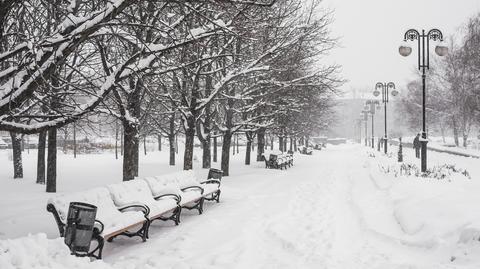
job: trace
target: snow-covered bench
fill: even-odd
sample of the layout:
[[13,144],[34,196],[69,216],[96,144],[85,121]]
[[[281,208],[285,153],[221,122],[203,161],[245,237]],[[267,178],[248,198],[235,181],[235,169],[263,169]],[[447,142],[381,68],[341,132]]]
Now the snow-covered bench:
[[299,146],[298,150],[301,154],[310,155],[314,154],[313,153],[313,149],[311,147],[307,147],[304,146],[300,147]]
[[49,200],[46,209],[53,214],[61,236],[65,236],[65,231],[69,207],[71,202],[81,202],[97,206],[96,223],[92,240],[97,242],[90,251],[81,256],[90,256],[101,259],[105,239],[110,243],[116,236],[123,235],[130,237],[139,236],[144,242],[148,237],[149,225],[155,220],[173,220],[177,226],[180,221],[181,208],[198,209],[200,214],[203,212],[203,200],[214,200],[219,202],[220,194],[221,177],[204,181],[197,180],[192,170],[169,174],[157,177],[151,177],[143,179],[137,179],[76,193],[59,195]]
[[212,200],[219,201],[221,191],[220,189],[221,181],[218,179],[211,179],[201,182],[197,180],[192,170],[190,170],[154,177],[148,177],[144,179],[149,185],[154,196],[161,195],[167,191],[175,194],[180,197],[179,207],[190,210],[195,209],[199,211],[199,215],[203,213],[203,206],[204,200]]
[[123,235],[130,237],[137,236],[141,237],[143,241],[146,241],[148,234],[149,222],[148,218],[149,210],[147,207],[141,205],[127,204],[118,208],[113,202],[108,188],[101,187],[82,192],[70,194],[59,195],[53,198],[49,199],[47,206],[47,210],[53,214],[59,230],[60,235],[64,238],[67,218],[70,202],[83,202],[97,206],[96,221],[96,226],[94,229],[92,241],[96,241],[97,245],[83,256],[91,256],[101,260],[104,243],[104,239],[110,241],[116,236]]
[[115,184],[108,185],[107,187],[110,192],[112,200],[117,207],[126,207],[124,206],[139,204],[145,206],[149,209],[149,214],[148,216],[149,224],[156,220],[161,220],[166,221],[170,220],[174,221],[177,226],[179,222],[180,208],[179,204],[180,202],[180,197],[175,193],[170,193],[168,189],[154,196],[147,181],[140,179],[133,180]]
[[268,161],[265,157],[263,158],[265,162],[266,168],[283,169],[287,169],[287,167],[291,167],[293,164],[293,155],[291,154],[271,154],[270,153]]
[[[197,186],[203,189],[203,195],[204,200],[213,201],[219,202],[221,191],[220,186],[221,188],[221,182],[222,176],[217,174],[218,177],[214,178],[210,176],[205,180],[199,180],[194,174],[193,170],[184,171],[178,172],[177,177],[178,182],[184,187],[186,187],[189,185],[193,186]],[[222,172],[219,169],[218,171]]]

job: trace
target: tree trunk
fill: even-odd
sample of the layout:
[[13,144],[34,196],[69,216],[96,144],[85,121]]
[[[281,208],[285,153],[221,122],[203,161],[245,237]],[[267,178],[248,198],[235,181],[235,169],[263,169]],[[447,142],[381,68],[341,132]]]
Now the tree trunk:
[[296,153],[297,149],[297,140],[295,136],[294,141],[294,150]]
[[73,125],[73,148],[74,158],[76,158],[77,154],[77,148],[76,131],[76,122],[74,122]]
[[116,121],[115,124],[115,157],[118,161],[118,144],[119,130],[118,121]]
[[283,144],[284,142],[283,147],[283,151],[286,152],[287,150],[287,137],[284,137],[283,140]]
[[175,127],[175,113],[172,113],[172,115],[170,115],[169,122],[169,133],[168,137],[169,143],[169,165],[174,167],[175,163],[176,140]]
[[144,148],[144,155],[147,155],[147,148],[146,141],[147,143],[146,139],[146,135],[145,135],[143,140],[144,144],[143,142]]
[[248,134],[247,136],[246,152],[245,159],[245,163],[246,165],[250,165],[251,153],[252,139],[248,137]]
[[458,129],[456,120],[454,116],[452,116],[453,133],[454,137],[455,144],[458,148],[459,144],[459,140]]
[[195,129],[195,118],[196,117],[192,116],[185,119],[187,124],[185,132],[185,139],[184,160],[184,170],[189,170],[193,169],[193,151],[194,147]]
[[22,143],[21,138],[17,133],[11,132],[10,133],[10,134],[12,142],[13,164],[14,170],[14,178],[23,178],[22,152],[21,145]]
[[270,139],[270,150],[273,150],[274,148],[274,139],[273,134]]
[[222,153],[221,160],[221,169],[223,172],[223,176],[229,176],[229,164],[230,152],[232,133],[231,135],[230,131],[226,131],[224,135],[223,136]]
[[178,135],[175,135],[175,153],[178,154]]
[[46,139],[46,135],[47,135],[46,131],[43,131],[39,133],[39,134],[37,162],[37,176],[36,183],[39,184],[45,184],[45,159]]
[[211,147],[210,128],[206,126],[211,124],[206,119],[204,123],[199,122],[198,121],[196,126],[197,130],[197,136],[201,143],[202,147],[202,168],[210,168],[211,166]]
[[19,137],[20,143],[20,151],[23,152],[24,152],[25,148],[25,144],[24,135],[22,135]]
[[[202,156],[202,168],[211,168],[211,113],[212,115],[210,104],[205,106],[205,118],[202,126],[199,121],[199,124],[197,125],[198,131],[198,136],[202,144],[203,151]],[[207,75],[205,78],[205,96],[209,96],[213,88],[213,79],[211,75]],[[210,66],[208,66],[208,72],[213,68]],[[202,130],[199,129],[202,128]]]
[[63,142],[62,149],[63,154],[67,154],[67,146],[68,146],[67,144],[68,136],[69,138],[68,129],[66,125],[63,130],[64,132]]
[[284,144],[283,137],[281,136],[279,136],[279,142],[278,140],[279,144],[279,149],[282,153],[284,151],[284,147],[283,149]]
[[442,140],[444,144],[446,143],[445,132],[445,126],[443,126],[440,128],[441,132]]
[[123,127],[122,125],[120,140],[120,153],[123,157],[124,147],[124,132]]
[[29,151],[30,149],[29,137],[27,134],[26,141],[27,154],[28,154],[31,152]]
[[[137,123],[126,119],[122,120],[124,135],[123,177],[123,181],[133,180],[138,175],[139,169],[139,145],[140,147],[139,127]],[[140,108],[141,100],[141,79],[135,81],[133,78],[129,80],[129,84],[131,92],[127,97],[127,105],[126,109],[127,111],[133,119],[140,119],[141,115],[141,106]]]
[[175,135],[170,135],[168,136],[169,144],[169,165],[171,166],[175,166]]
[[139,143],[138,130],[137,126],[125,121],[123,124],[124,134],[123,167],[123,181],[133,180],[135,176],[138,176],[138,169],[139,147]]
[[232,152],[234,156],[236,151],[235,148],[235,138],[233,135],[233,141],[231,142],[232,146]]
[[290,137],[290,145],[289,150],[292,151],[293,151],[293,139],[294,138]]
[[211,145],[210,138],[208,138],[202,143],[203,149],[202,164],[202,168],[210,168],[211,166]]
[[237,133],[236,138],[236,149],[238,155],[239,152],[239,136]]
[[257,132],[257,153],[257,161],[263,161],[262,157],[264,152],[265,146],[265,130],[264,128],[260,128]]
[[53,193],[57,192],[56,191],[56,181],[57,153],[57,130],[56,128],[52,128],[48,130],[48,143],[47,166],[47,171],[46,188],[46,192]]
[[162,137],[159,133],[157,136],[158,144],[158,151],[162,151]]
[[468,138],[468,134],[465,134],[464,132],[462,139],[463,137],[463,147],[466,148],[467,148],[468,142],[467,144]]
[[213,162],[217,162],[217,138],[216,134],[214,134],[213,143]]

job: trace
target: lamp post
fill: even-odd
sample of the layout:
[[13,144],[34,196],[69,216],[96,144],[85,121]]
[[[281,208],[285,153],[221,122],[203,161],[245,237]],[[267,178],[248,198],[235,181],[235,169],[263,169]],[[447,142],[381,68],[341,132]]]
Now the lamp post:
[[362,141],[362,124],[363,118],[360,118],[356,120],[356,122],[358,127],[359,143],[363,142]]
[[363,117],[363,121],[365,122],[365,128],[364,126],[365,132],[365,136],[364,140],[365,142],[365,146],[369,145],[368,144],[368,115],[369,111],[364,109],[364,110],[361,111],[360,116]]
[[398,91],[395,88],[395,84],[392,82],[386,83],[378,82],[375,86],[375,90],[373,93],[374,96],[377,97],[381,94],[379,90],[381,89],[382,99],[382,101],[384,105],[384,129],[385,127],[384,134],[384,153],[387,154],[387,143],[388,145],[387,138],[388,138],[387,133],[387,104],[389,100],[389,95],[395,96],[398,95]]
[[[425,172],[427,168],[427,145],[426,122],[426,72],[429,68],[430,48],[430,40],[437,41],[443,41],[443,35],[441,31],[437,29],[432,29],[426,33],[424,29],[420,32],[414,29],[409,29],[404,36],[404,41],[418,41],[418,69],[422,71],[422,129],[421,150],[421,171]],[[435,48],[435,53],[440,56],[445,56],[448,52],[448,47],[437,45]],[[407,46],[402,45],[399,49],[400,54],[405,57],[409,56],[412,52],[412,48]]]
[[369,109],[366,109],[371,116],[372,126],[372,130],[371,135],[372,135],[371,139],[372,145],[371,143],[372,148],[375,148],[374,137],[374,122],[375,108],[379,106],[379,101],[377,100],[367,100],[366,103],[366,107]]

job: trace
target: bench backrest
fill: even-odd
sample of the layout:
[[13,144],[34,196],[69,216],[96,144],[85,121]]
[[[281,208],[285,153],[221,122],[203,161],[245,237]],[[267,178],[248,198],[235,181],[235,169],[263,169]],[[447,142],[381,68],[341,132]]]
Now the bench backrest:
[[147,182],[143,180],[136,179],[115,184],[108,185],[107,188],[110,192],[113,202],[118,206],[123,206],[131,204],[147,204],[154,201],[151,190]]
[[176,179],[176,181],[180,188],[184,188],[192,186],[199,186],[199,183],[194,174],[193,170],[189,170],[185,171],[176,172],[174,175],[174,176]]
[[207,178],[208,179],[216,179],[221,180],[223,176],[223,171],[218,169],[210,168],[209,171]]
[[155,197],[166,194],[179,194],[180,192],[180,186],[179,186],[175,177],[174,174],[166,174],[168,175],[164,175],[155,177],[148,177],[144,179],[146,181],[150,188],[153,196]]
[[99,187],[87,191],[75,193],[59,195],[48,200],[48,203],[53,204],[61,220],[65,225],[66,221],[70,202],[83,202],[97,206],[97,214],[96,219],[97,219],[103,222],[108,222],[108,218],[122,213],[118,211],[111,198],[110,193],[107,189],[103,187]]

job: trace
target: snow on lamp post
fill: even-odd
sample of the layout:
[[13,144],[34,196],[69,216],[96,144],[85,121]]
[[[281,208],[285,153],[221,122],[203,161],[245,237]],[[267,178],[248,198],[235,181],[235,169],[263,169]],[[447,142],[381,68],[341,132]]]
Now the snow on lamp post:
[[395,84],[392,82],[385,83],[379,82],[375,84],[375,89],[373,93],[374,96],[377,97],[381,94],[382,96],[382,102],[384,105],[384,129],[385,127],[384,134],[384,153],[387,154],[387,146],[388,142],[387,137],[388,139],[387,132],[387,104],[389,101],[389,95],[395,96],[398,95],[398,91],[395,88]]
[[[426,121],[426,72],[429,68],[430,48],[430,40],[443,42],[443,35],[441,31],[437,29],[432,29],[426,33],[424,29],[420,32],[414,29],[409,29],[404,36],[404,42],[417,40],[418,48],[418,69],[422,71],[422,129],[421,150],[421,171],[425,172],[427,168],[427,144]],[[399,47],[399,52],[402,56],[406,57],[410,55],[413,49],[405,45]],[[448,48],[438,44],[435,49],[435,53],[440,56],[445,56],[448,52]]]

